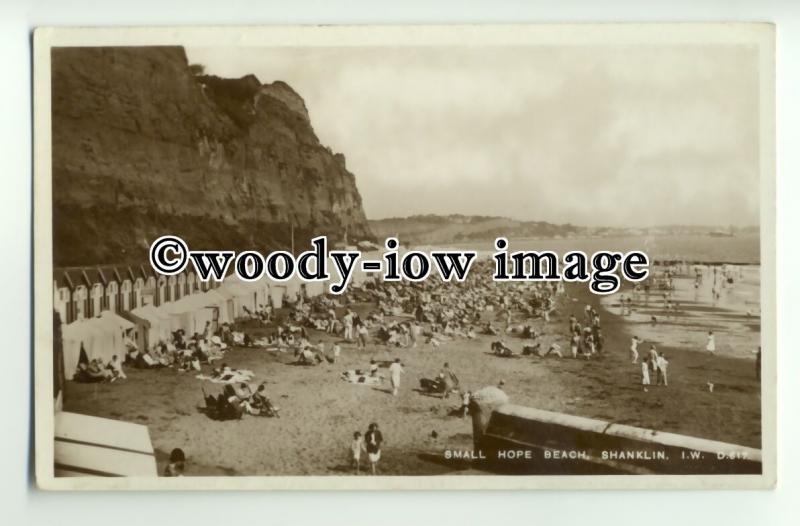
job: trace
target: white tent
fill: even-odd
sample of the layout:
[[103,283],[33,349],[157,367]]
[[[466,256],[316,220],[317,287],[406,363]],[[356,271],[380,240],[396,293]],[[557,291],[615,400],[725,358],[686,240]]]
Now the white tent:
[[162,311],[151,305],[146,305],[130,311],[135,315],[150,322],[150,327],[147,339],[149,345],[152,349],[152,346],[161,340],[167,341],[170,336],[170,316],[167,312]]
[[215,319],[215,311],[216,305],[212,306],[206,294],[197,294],[186,296],[175,302],[164,304],[157,309],[169,316],[169,327],[171,332],[182,330],[189,335],[203,332],[207,322],[213,322]]
[[306,293],[309,298],[311,298],[322,295],[326,292],[329,282],[327,281],[314,281],[306,283]]
[[220,324],[228,322],[229,323],[234,322],[228,311],[228,297],[221,295],[216,289],[212,289],[199,296],[199,297],[203,298],[204,305],[207,307],[212,307],[217,309],[217,316],[216,321]]
[[250,313],[254,313],[258,307],[258,289],[260,285],[256,282],[251,283],[233,280],[226,283],[219,291],[225,290],[234,296],[234,300],[235,310],[234,314],[236,318],[248,316],[248,312],[245,310],[245,306]]
[[282,308],[287,288],[283,285],[277,284],[270,287],[270,292],[269,296],[273,307],[277,309]]
[[82,345],[89,359],[100,359],[107,363],[115,355],[122,359],[126,351],[125,342],[127,333],[135,328],[134,324],[112,312],[106,310],[100,317],[81,320],[62,326],[62,335],[64,354],[64,363],[66,375],[70,377],[77,367],[80,356],[80,350]]

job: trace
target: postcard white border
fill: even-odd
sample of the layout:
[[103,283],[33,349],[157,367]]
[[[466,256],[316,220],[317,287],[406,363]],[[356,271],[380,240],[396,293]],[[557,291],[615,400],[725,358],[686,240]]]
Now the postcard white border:
[[[776,283],[775,104],[775,26],[767,23],[637,23],[615,24],[588,24],[416,26],[335,26],[46,28],[36,28],[34,36],[34,318],[35,440],[36,482],[41,489],[66,490],[442,490],[587,489],[769,489],[776,485],[777,341]],[[211,41],[215,47],[386,46],[491,46],[531,45],[738,44],[758,46],[760,71],[760,157],[762,346],[766,349],[762,359],[762,475],[721,475],[503,476],[499,475],[351,477],[329,476],[305,476],[141,478],[56,478],[53,474],[53,429],[54,415],[52,373],[52,232],[50,48],[62,46],[124,46],[161,45],[208,46]]]

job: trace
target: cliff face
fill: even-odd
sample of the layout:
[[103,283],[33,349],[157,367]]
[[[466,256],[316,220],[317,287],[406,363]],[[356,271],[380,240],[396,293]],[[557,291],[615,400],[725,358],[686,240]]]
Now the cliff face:
[[182,47],[132,47],[124,48],[63,48],[52,51],[52,98],[54,249],[56,266],[143,261],[151,240],[168,233],[182,235],[192,249],[268,250],[290,246],[290,225],[294,225],[296,247],[305,248],[306,238],[324,233],[337,242],[347,230],[350,241],[371,237],[353,174],[346,169],[344,157],[319,144],[302,98],[283,82],[263,85],[252,75],[234,80],[196,74],[190,68]]

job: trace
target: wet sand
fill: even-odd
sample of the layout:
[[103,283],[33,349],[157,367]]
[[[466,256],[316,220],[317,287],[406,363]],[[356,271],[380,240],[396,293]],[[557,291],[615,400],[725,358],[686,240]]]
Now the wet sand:
[[[233,348],[224,357],[230,366],[255,371],[254,383],[266,381],[268,395],[281,409],[280,419],[246,416],[240,421],[215,422],[202,413],[202,387],[209,393],[219,393],[222,387],[170,369],[143,371],[127,368],[128,379],[110,384],[66,384],[65,410],[147,424],[163,470],[166,454],[174,447],[184,448],[188,457],[187,475],[350,475],[347,449],[354,430],[364,432],[371,421],[379,422],[385,441],[380,473],[391,475],[423,475],[470,473],[468,463],[446,462],[443,457],[444,449],[472,449],[471,422],[447,414],[461,402],[455,396],[445,401],[417,392],[420,378],[434,376],[447,360],[465,388],[473,390],[505,380],[505,389],[513,403],[752,446],[760,447],[760,385],[754,375],[754,358],[727,336],[716,319],[730,314],[714,311],[713,318],[699,318],[697,325],[714,324],[719,347],[732,346],[732,350],[711,357],[672,337],[658,341],[659,350],[665,351],[670,363],[670,387],[652,387],[649,393],[641,392],[639,368],[628,360],[629,336],[657,330],[644,321],[621,315],[613,306],[607,307],[583,285],[570,286],[548,326],[538,319],[533,325],[544,331],[543,346],[555,339],[568,352],[567,319],[573,311],[578,317],[587,302],[599,309],[606,341],[604,355],[593,360],[521,357],[501,358],[489,354],[490,336],[447,342],[437,349],[425,344],[415,349],[397,349],[373,344],[360,353],[353,344],[344,344],[339,362],[311,367],[291,365],[292,355],[252,349]],[[366,368],[370,359],[402,358],[406,371],[399,396],[392,397],[388,387],[355,386],[338,379],[344,369]],[[336,341],[332,337],[311,330],[311,341]],[[521,350],[522,340],[512,336],[506,342],[517,351]],[[246,330],[257,335],[266,331],[249,321]],[[714,393],[709,393],[706,382],[716,383]]]

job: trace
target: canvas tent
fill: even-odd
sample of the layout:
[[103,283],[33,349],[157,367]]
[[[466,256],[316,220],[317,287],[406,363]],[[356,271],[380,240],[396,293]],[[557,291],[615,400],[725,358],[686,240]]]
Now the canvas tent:
[[134,324],[135,326],[131,339],[139,349],[143,350],[148,348],[149,343],[148,339],[151,325],[149,321],[130,312],[121,312],[120,316]]
[[311,298],[319,296],[324,294],[329,282],[325,281],[313,281],[305,284],[305,289],[307,297]]
[[206,293],[187,296],[173,303],[168,303],[159,307],[160,311],[169,315],[169,325],[171,333],[181,329],[188,335],[203,332],[208,321],[212,323],[216,320],[217,313],[215,311],[218,307],[210,300]]
[[54,473],[56,477],[115,476],[140,477],[154,477],[158,475],[154,451],[147,426],[61,411],[55,414]]
[[146,339],[147,348],[149,348],[160,340],[167,341],[170,335],[170,315],[162,311],[151,305],[146,305],[130,311],[132,314],[148,321],[150,325],[148,331]]
[[223,286],[213,290],[215,293],[223,298],[224,312],[227,320],[232,321],[237,317],[237,311],[239,307],[239,302],[236,294],[226,286]]
[[218,324],[226,323],[231,323],[233,320],[228,311],[227,298],[218,292],[218,289],[212,289],[199,296],[203,298],[204,306],[217,309],[216,320]]
[[273,307],[277,309],[282,308],[283,306],[284,299],[286,295],[286,286],[278,284],[270,286],[270,292],[269,296]]
[[217,291],[224,291],[232,295],[234,300],[234,318],[246,317],[248,314],[245,310],[245,306],[251,314],[257,310],[256,288],[246,282],[238,281],[229,281]]
[[106,310],[100,317],[95,318],[78,320],[72,323],[62,326],[62,334],[64,353],[64,366],[67,377],[71,377],[77,367],[82,345],[89,359],[101,359],[105,362],[110,361],[113,356],[123,357],[126,353],[125,338],[133,338],[134,323]]

